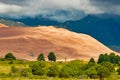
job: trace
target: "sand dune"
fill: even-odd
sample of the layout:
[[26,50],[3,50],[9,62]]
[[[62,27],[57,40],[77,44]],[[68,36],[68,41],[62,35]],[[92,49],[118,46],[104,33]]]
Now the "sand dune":
[[79,59],[88,60],[92,57],[94,57],[96,59],[98,58],[99,54],[104,53],[109,53],[114,52],[99,42],[95,39],[90,36],[85,34],[72,32],[62,28],[56,28],[51,26],[47,27],[43,26],[44,27],[15,27],[1,28],[0,31],[0,57],[4,57],[4,55],[8,52],[13,52],[16,57],[22,59],[32,60],[36,60],[37,56],[41,53],[44,53],[47,59],[47,57],[48,53],[52,51],[55,52],[56,55],[58,60],[64,60],[66,57],[67,59],[68,60],[75,59]]
[[0,23],[0,28],[9,27],[5,25],[1,23]]

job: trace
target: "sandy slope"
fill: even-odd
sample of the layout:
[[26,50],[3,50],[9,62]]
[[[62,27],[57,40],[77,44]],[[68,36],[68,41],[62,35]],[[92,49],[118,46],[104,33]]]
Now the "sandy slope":
[[79,59],[88,60],[92,57],[95,57],[93,58],[97,59],[99,54],[104,53],[108,53],[113,52],[113,51],[106,47],[102,44],[90,36],[85,34],[80,34],[72,32],[62,28],[57,28],[50,26],[51,27],[47,27],[43,26],[45,27],[34,27],[36,28],[28,27],[15,27],[1,28],[0,31],[0,56],[2,57],[8,52],[13,52],[16,57],[17,55],[17,58],[31,60],[36,60],[36,59],[39,54],[40,53],[44,53],[47,58],[48,53],[52,51],[55,52],[56,55],[58,60],[64,60],[66,56],[67,60],[72,59]]
[[5,25],[1,23],[0,23],[0,28],[9,27]]

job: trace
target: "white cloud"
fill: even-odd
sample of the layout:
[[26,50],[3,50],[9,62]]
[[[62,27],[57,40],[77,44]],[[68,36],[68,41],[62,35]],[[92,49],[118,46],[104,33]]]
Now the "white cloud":
[[[85,15],[90,14],[97,14],[107,12],[111,12],[115,13],[120,14],[120,9],[119,11],[120,7],[119,5],[115,6],[114,7],[113,5],[114,9],[109,6],[106,6],[110,4],[106,4],[102,6],[101,2],[100,4],[95,1],[95,4],[94,1],[88,0],[22,0],[24,1],[13,0],[13,4],[12,1],[12,0],[11,1],[10,3],[10,1],[6,1],[2,0],[1,2],[0,0],[0,14],[3,15],[11,17],[19,18],[23,16],[27,16],[34,17],[38,15],[40,15],[46,18],[54,19],[60,21],[69,20],[73,20],[83,18]],[[64,14],[59,12],[61,11],[65,12]],[[117,12],[114,11],[117,10]]]
[[22,8],[22,7],[16,5],[12,5],[0,3],[0,13],[3,14],[15,13],[19,12]]

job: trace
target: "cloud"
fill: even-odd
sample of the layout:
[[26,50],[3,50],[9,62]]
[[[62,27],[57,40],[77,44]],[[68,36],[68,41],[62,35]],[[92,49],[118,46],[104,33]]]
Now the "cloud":
[[91,4],[96,7],[100,10],[104,12],[104,13],[115,14],[120,15],[120,0],[91,0]]
[[47,18],[57,20],[59,21],[74,20],[80,19],[84,17],[88,14],[93,14],[108,13],[119,14],[120,16],[120,5],[119,7],[120,1],[118,0],[0,0],[0,15],[3,16],[11,17],[16,18],[21,18],[25,16],[30,17],[42,16],[43,18]]
[[103,3],[107,4],[111,5],[109,4],[115,5],[119,5],[120,4],[120,0],[91,0],[91,1],[99,3],[100,3],[104,4]]

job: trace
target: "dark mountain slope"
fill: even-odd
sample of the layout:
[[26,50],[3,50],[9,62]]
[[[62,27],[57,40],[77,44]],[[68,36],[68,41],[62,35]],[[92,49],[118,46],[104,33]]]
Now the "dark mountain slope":
[[18,21],[24,23],[25,25],[32,26],[45,25],[46,26],[55,25],[59,25],[59,21],[58,23],[57,21],[48,19],[42,18],[38,16],[38,17],[33,18],[25,17],[27,18],[17,19],[13,19],[14,21]]
[[75,21],[70,21],[66,22],[63,24],[61,25],[63,26],[67,26],[67,28],[71,30],[76,32],[80,32],[88,34],[94,37],[106,45],[120,45],[120,41],[119,43],[120,39],[119,35],[120,33],[120,24],[117,22],[112,18],[101,18],[94,16],[90,15],[81,20]]
[[20,26],[25,26],[22,22],[14,21],[9,19],[1,18],[0,16],[0,23],[4,24],[8,26],[17,26],[15,27]]

